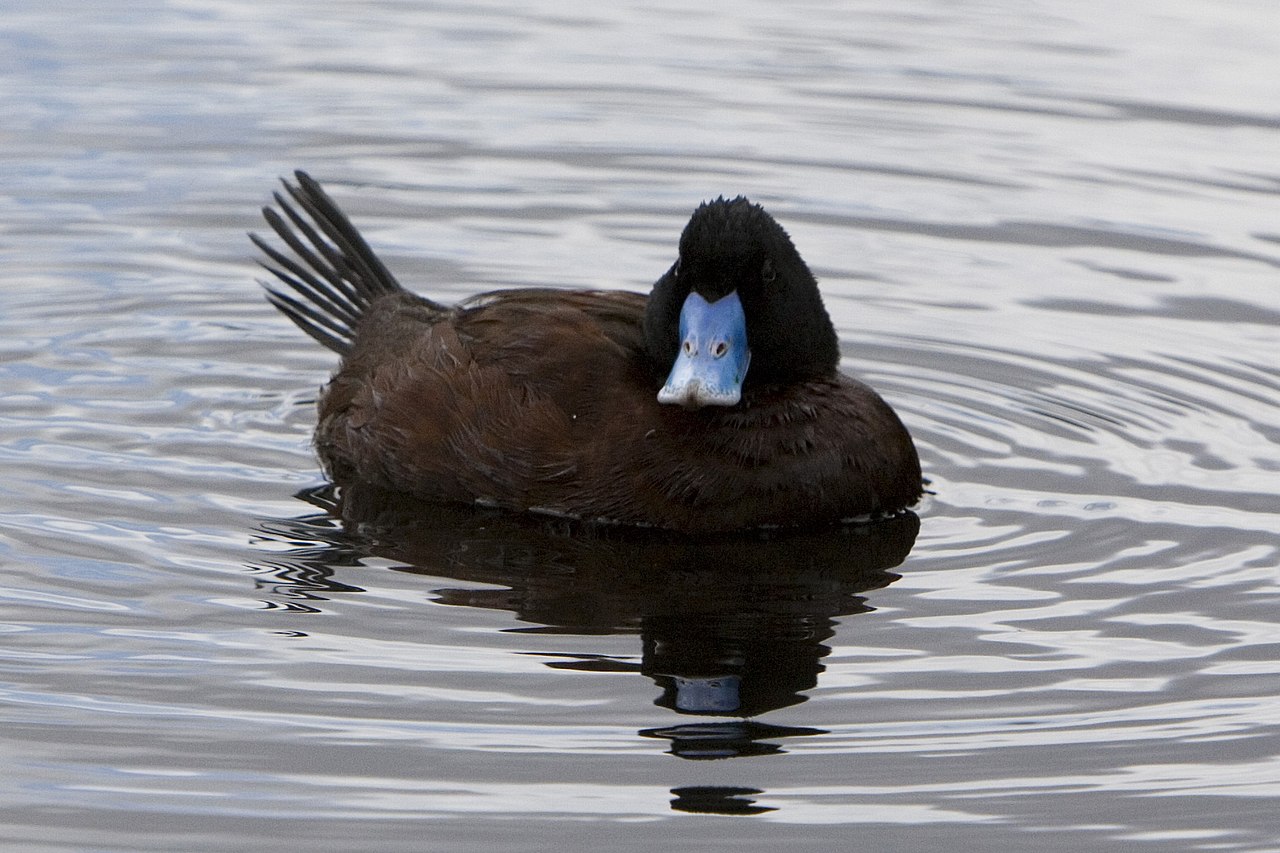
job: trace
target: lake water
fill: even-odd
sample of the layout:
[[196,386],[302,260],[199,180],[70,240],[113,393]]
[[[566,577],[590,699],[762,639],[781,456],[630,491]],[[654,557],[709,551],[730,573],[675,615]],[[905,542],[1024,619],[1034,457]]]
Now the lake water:
[[[26,851],[930,850],[1280,850],[1280,376],[1280,16],[1272,0],[973,2],[504,3],[70,0],[61,4],[0,3],[0,723],[0,847]],[[406,284],[445,300],[513,284],[646,288],[670,264],[681,227],[701,199],[745,192],[781,220],[822,282],[850,370],[878,387],[914,433],[933,492],[914,516],[837,535],[682,544],[657,537],[581,534],[470,512],[391,513],[374,501],[344,530],[309,447],[314,397],[335,361],[263,301],[248,240],[278,176],[301,166],[325,182]]]

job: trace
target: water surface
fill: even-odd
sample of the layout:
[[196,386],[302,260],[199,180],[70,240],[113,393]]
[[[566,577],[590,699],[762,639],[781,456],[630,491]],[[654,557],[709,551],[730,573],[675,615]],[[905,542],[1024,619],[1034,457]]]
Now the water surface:
[[[653,1],[571,11],[561,4],[184,1],[2,6],[0,252],[0,705],[6,772],[0,783],[0,841],[30,851],[450,850],[849,849],[1273,850],[1280,846],[1278,479],[1280,32],[1269,2],[1017,4],[739,3],[731,10]],[[405,283],[445,300],[511,284],[645,289],[671,262],[680,228],[701,199],[744,192],[776,214],[820,278],[851,371],[880,389],[913,431],[934,493],[909,517],[825,536],[683,543],[423,507],[407,515],[367,495],[340,521],[309,447],[315,393],[334,361],[264,303],[246,239],[278,176],[302,166],[323,179]]]

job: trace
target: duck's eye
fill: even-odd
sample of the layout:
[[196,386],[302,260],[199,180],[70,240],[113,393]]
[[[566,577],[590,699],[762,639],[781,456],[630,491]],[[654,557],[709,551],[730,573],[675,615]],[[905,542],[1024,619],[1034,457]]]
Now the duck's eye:
[[680,272],[681,266],[681,260],[678,258],[673,265],[671,269],[671,276],[678,276]]
[[775,281],[776,277],[776,272],[772,260],[766,259],[763,264],[761,271],[761,278],[764,283],[769,284]]
[[711,346],[710,351],[711,355],[715,358],[721,358],[728,352],[728,344],[724,341],[717,341]]
[[696,348],[694,344],[691,340],[686,339],[683,343],[683,350],[686,355],[691,356],[695,355],[696,351]]

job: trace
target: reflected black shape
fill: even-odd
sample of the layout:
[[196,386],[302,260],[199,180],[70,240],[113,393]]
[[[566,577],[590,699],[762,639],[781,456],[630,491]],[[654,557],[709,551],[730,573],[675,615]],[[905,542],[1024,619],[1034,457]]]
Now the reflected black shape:
[[675,798],[670,802],[673,810],[692,813],[735,815],[754,815],[777,810],[773,807],[757,806],[751,796],[765,793],[759,789],[734,787],[702,786],[691,786],[671,789]]
[[263,520],[259,526],[260,539],[289,545],[289,550],[263,559],[251,567],[255,573],[255,587],[273,595],[263,603],[267,609],[284,609],[311,613],[320,612],[318,608],[305,602],[323,602],[336,593],[363,592],[362,588],[340,582],[333,578],[334,569],[357,566],[367,551],[328,516]]
[[[444,587],[432,591],[445,604],[508,610],[530,626],[511,629],[532,634],[639,634],[643,640],[640,670],[663,689],[656,704],[686,715],[749,717],[805,701],[803,693],[816,685],[836,618],[870,610],[861,593],[891,584],[899,576],[887,571],[907,558],[920,524],[913,513],[821,532],[757,532],[694,538],[658,530],[641,530],[430,503],[362,487],[324,488],[299,494],[329,515],[262,524],[263,536],[297,545],[291,553],[274,553],[260,566],[294,599],[360,590],[333,580],[333,571],[374,555],[402,564],[394,570],[501,587],[484,589]],[[597,671],[635,670],[634,662],[581,654],[548,661],[552,668]],[[738,736],[731,754],[758,754],[769,749],[755,735]],[[705,732],[680,739],[671,752],[693,757]]]
[[606,655],[584,654],[571,654],[540,652],[527,652],[523,654],[535,655],[542,658],[565,658],[561,660],[544,661],[547,668],[570,670],[585,672],[615,672],[638,673],[642,672],[640,664]]
[[684,714],[729,715],[747,717],[806,701],[803,691],[813,688],[823,667],[820,660],[830,651],[823,642],[834,634],[834,616],[864,612],[870,609],[860,598],[854,602],[835,589],[829,601],[819,597],[802,603],[812,611],[782,614],[772,611],[785,600],[761,601],[732,613],[718,613],[692,620],[684,616],[657,614],[646,618],[642,670],[664,689],[656,704]]
[[696,723],[642,730],[638,733],[643,737],[668,740],[672,743],[669,754],[692,760],[703,760],[770,755],[786,752],[780,745],[771,741],[789,738],[828,734],[826,730],[813,728],[776,726],[749,720],[735,720],[711,723]]

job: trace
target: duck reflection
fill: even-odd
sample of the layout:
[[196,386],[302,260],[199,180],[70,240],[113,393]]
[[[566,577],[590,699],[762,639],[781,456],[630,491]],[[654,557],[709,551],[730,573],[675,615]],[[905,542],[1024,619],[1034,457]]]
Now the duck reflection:
[[[804,692],[816,686],[836,618],[870,610],[861,594],[897,580],[889,570],[903,561],[914,543],[919,523],[914,513],[819,533],[738,534],[694,539],[662,532],[599,526],[419,502],[401,495],[351,486],[338,492],[329,487],[299,495],[327,511],[325,516],[263,524],[262,531],[293,546],[287,557],[267,564],[275,591],[293,607],[308,607],[307,600],[354,588],[334,581],[332,571],[372,554],[404,564],[396,570],[488,584],[498,589],[441,588],[433,591],[444,604],[511,610],[527,627],[515,629],[531,633],[582,634],[638,633],[643,641],[640,666],[600,656],[569,657],[547,663],[554,668],[592,671],[630,669],[650,677],[663,691],[655,703],[682,715],[749,718],[805,701]],[[672,741],[671,753],[694,759],[763,754],[780,749],[769,740],[820,733],[812,729],[789,729],[741,719],[646,730],[641,735]]]

